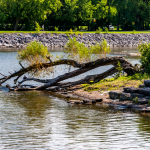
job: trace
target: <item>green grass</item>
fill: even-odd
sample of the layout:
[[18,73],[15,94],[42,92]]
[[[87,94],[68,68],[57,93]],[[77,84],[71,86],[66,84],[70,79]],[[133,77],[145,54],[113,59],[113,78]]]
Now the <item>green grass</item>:
[[[83,32],[79,31],[76,32],[72,31],[74,32],[64,31],[41,31],[37,33],[52,33],[52,34],[55,33],[61,34],[60,33],[64,34],[68,33],[66,34],[72,34],[76,33],[76,34],[91,33],[96,33],[96,31],[81,31]],[[112,31],[108,31],[107,33],[111,33],[116,34],[114,33],[127,34],[133,34],[146,33],[150,33],[150,30],[140,31],[118,31],[114,30]],[[27,33],[25,34],[30,33],[36,33],[38,32],[36,31],[0,31],[0,34],[4,34],[8,33],[6,34],[17,33]],[[106,33],[104,30],[103,32],[100,33]]]
[[105,79],[97,83],[91,84],[84,84],[81,86],[85,89],[84,90],[91,92],[89,91],[93,91],[98,90],[104,92],[104,91],[119,90],[124,88],[122,87],[128,87],[130,86],[139,87],[139,85],[144,83],[144,80],[149,79],[150,79],[150,75],[146,74],[147,73],[143,74],[137,73],[139,74],[136,74],[132,76],[124,76],[120,77],[117,79],[113,78],[107,79]]

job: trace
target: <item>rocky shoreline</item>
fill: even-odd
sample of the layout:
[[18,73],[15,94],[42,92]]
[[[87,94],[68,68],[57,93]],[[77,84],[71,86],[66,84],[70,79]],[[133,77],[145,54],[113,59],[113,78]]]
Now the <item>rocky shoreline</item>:
[[145,42],[149,43],[150,41],[150,34],[146,33],[136,34],[106,34],[108,33],[102,34],[89,33],[79,34],[67,34],[69,35],[64,34],[60,34],[56,33],[52,34],[51,33],[33,34],[17,33],[19,34],[14,33],[12,34],[0,34],[0,48],[21,48],[26,47],[26,45],[30,42],[35,40],[38,41],[42,42],[45,46],[50,47],[64,47],[66,43],[67,43],[69,38],[76,37],[77,39],[77,41],[85,43],[86,46],[94,45],[96,42],[100,42],[104,38],[106,39],[109,46],[112,47],[137,47],[139,43],[140,42],[145,43]]
[[73,90],[65,92],[61,92],[55,93],[62,95],[67,99],[67,103],[73,104],[86,105],[91,105],[96,104],[98,103],[102,105],[105,104],[110,106],[119,107],[123,107],[124,109],[128,109],[133,110],[139,112],[146,113],[150,113],[150,80],[145,80],[143,85],[140,85],[139,88],[129,87],[124,87],[123,90],[109,91],[110,92],[100,93],[99,91],[95,91],[89,92],[82,90],[84,89]]

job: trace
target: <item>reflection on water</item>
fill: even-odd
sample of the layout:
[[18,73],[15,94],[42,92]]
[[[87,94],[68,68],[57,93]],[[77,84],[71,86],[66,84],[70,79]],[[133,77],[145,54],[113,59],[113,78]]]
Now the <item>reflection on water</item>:
[[89,106],[81,105],[75,106],[68,104],[65,100],[61,99],[51,96],[49,92],[41,92],[37,91],[27,92],[6,92],[2,91],[0,94],[0,127],[1,131],[0,136],[1,136],[0,145],[1,149],[9,149],[13,150],[20,149],[68,149],[124,149],[148,149],[150,146],[150,118],[141,116],[135,113],[125,111],[115,110],[106,106],[101,106],[100,104]]
[[[101,149],[118,150],[131,150],[136,149],[140,150],[144,149],[145,150],[150,148],[150,117],[142,114],[138,114],[125,110],[115,109],[106,105],[96,104],[91,106],[81,105],[71,105],[65,102],[67,101],[61,97],[56,97],[49,92],[43,91],[13,92],[7,92],[6,88],[0,86],[0,149],[15,150],[28,150],[26,149],[35,150],[59,150],[69,150],[73,149],[78,150],[97,150]],[[4,52],[0,52],[0,72],[7,73],[7,69],[10,69],[11,71],[19,69],[19,67],[15,58],[16,52],[10,52],[6,53]],[[9,81],[10,85],[13,81]],[[133,59],[134,62],[138,61]],[[10,61],[12,65],[10,65]]]

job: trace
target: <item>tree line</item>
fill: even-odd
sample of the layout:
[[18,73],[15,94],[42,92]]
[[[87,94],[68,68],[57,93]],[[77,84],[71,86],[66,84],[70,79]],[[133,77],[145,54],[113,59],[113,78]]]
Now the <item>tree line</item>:
[[120,27],[123,30],[149,30],[149,19],[150,15],[149,11],[150,5],[150,0],[121,0],[123,1],[117,0],[0,0],[0,30],[35,30],[35,22],[38,22],[40,25],[44,24],[45,30],[60,30],[64,31],[72,29],[75,30],[81,30],[86,28],[82,27],[88,27],[88,30],[92,31],[98,29],[98,27],[107,27],[111,24],[117,27],[118,31]]

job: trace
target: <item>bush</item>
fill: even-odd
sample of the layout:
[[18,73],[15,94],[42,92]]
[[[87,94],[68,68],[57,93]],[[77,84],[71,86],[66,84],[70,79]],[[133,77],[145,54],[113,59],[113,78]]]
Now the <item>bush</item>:
[[34,64],[43,62],[47,60],[46,57],[51,54],[48,51],[47,47],[45,47],[42,43],[35,41],[33,41],[29,43],[25,49],[25,50],[18,52],[18,54],[17,58],[21,61],[25,61],[29,63],[30,64]]
[[141,55],[140,60],[142,67],[143,68],[144,68],[147,73],[150,73],[150,43],[145,43],[140,45],[139,44],[138,48]]
[[35,29],[37,32],[41,31],[42,28],[40,26],[36,21]]
[[55,31],[58,31],[58,29],[55,25]]
[[96,34],[100,34],[102,32],[102,28],[100,27],[98,27],[97,31],[96,29]]
[[85,62],[97,59],[103,57],[104,57],[110,52],[110,48],[111,47],[107,46],[107,42],[104,38],[103,41],[101,43],[97,43],[96,45],[88,47],[86,47],[84,43],[80,43],[77,41],[76,40],[75,36],[74,38],[70,38],[68,43],[66,44],[65,48],[65,52],[69,58],[76,60],[80,62]]
[[107,34],[108,32],[108,28],[106,26],[105,31]]
[[43,69],[45,68],[42,67],[42,63],[44,63],[48,61],[47,56],[53,57],[52,56],[48,51],[47,47],[46,47],[39,42],[35,41],[31,42],[30,42],[25,49],[25,50],[18,52],[18,56],[17,57],[20,61],[20,63],[23,62],[27,65],[36,65],[35,69],[33,69],[29,72],[28,72],[30,76],[44,77],[44,76],[49,74],[52,73],[53,73],[53,67]]

